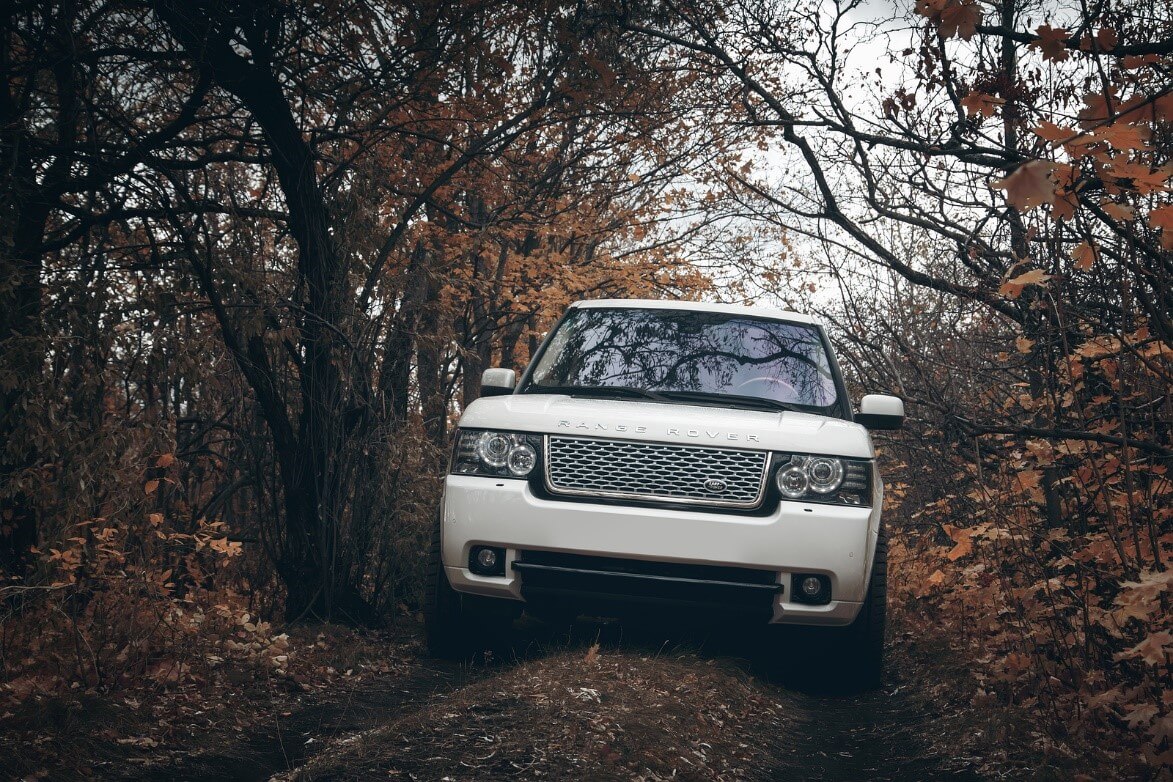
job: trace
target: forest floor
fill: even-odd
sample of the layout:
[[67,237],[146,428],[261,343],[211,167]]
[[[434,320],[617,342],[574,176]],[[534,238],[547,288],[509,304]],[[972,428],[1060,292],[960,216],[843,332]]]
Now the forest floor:
[[822,691],[801,676],[767,676],[753,659],[753,640],[717,632],[679,636],[607,622],[582,622],[561,633],[524,619],[508,655],[465,665],[427,658],[418,625],[405,621],[385,632],[361,634],[342,629],[305,629],[293,640],[318,648],[322,676],[238,681],[213,700],[164,700],[152,705],[94,699],[42,711],[38,725],[0,741],[17,779],[241,780],[446,779],[799,780],[1070,779],[1079,766],[1070,759],[1042,758],[1025,746],[1029,730],[1004,710],[979,714],[971,707],[966,672],[945,653],[898,632],[892,646],[890,672],[881,691],[853,695]]

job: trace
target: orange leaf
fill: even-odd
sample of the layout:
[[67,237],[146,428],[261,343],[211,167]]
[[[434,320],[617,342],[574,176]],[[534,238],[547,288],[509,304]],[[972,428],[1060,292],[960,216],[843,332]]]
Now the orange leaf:
[[1168,120],[1173,119],[1173,93],[1165,93],[1153,101],[1152,107],[1152,111],[1154,115],[1163,119]]
[[956,35],[965,40],[970,40],[976,31],[976,26],[981,22],[982,16],[981,10],[977,4],[968,0],[963,0],[959,3],[952,3],[941,11],[939,28],[940,34],[943,38],[950,38]]
[[1024,273],[1005,282],[999,287],[999,293],[1016,299],[1022,292],[1026,285],[1042,285],[1052,277],[1038,269],[1034,269]]
[[160,481],[158,480],[150,480],[145,483],[144,489],[144,493],[147,495],[154,493],[158,488]]
[[1132,659],[1139,658],[1150,665],[1156,666],[1165,664],[1168,653],[1167,649],[1173,645],[1173,635],[1167,630],[1151,634],[1135,646],[1116,655],[1117,659]]
[[1073,219],[1077,208],[1079,204],[1077,195],[1070,191],[1065,190],[1057,192],[1055,203],[1052,206],[1052,216],[1057,220],[1064,220],[1069,221]]
[[1029,353],[1035,344],[1035,341],[1031,340],[1024,336],[1021,335],[1016,338],[1015,342],[1018,352],[1023,353]]
[[1114,219],[1123,222],[1131,221],[1134,217],[1134,212],[1132,207],[1107,200],[1103,200],[1100,205],[1104,212]]
[[1100,337],[1091,339],[1077,347],[1074,351],[1076,355],[1091,359],[1098,358],[1109,355],[1114,355],[1120,352],[1122,346],[1120,340],[1114,337]]
[[1138,150],[1147,147],[1147,142],[1151,134],[1149,129],[1134,125],[1120,123],[1096,129],[1095,136],[1099,139],[1106,141],[1118,150]]
[[954,561],[971,553],[972,551],[972,542],[968,539],[958,543],[946,554],[947,560]]
[[960,100],[960,104],[965,108],[968,116],[980,115],[984,117],[990,117],[994,116],[998,108],[1005,103],[1004,99],[974,90]]
[[1075,261],[1075,267],[1083,272],[1091,269],[1098,257],[1098,253],[1095,247],[1085,240],[1079,244],[1071,254]]
[[1064,28],[1053,28],[1048,25],[1040,25],[1036,31],[1037,39],[1031,43],[1031,47],[1039,49],[1045,59],[1057,62],[1067,59],[1070,55],[1065,42],[1069,36],[1068,31]]
[[[235,556],[241,554],[243,546],[240,542],[231,541],[226,538],[211,539],[208,544],[213,550],[229,556]],[[242,620],[247,622],[248,620]]]
[[916,5],[916,12],[921,15],[932,18],[941,12],[945,8],[946,0],[917,0]]
[[972,552],[972,537],[974,530],[970,529],[959,528],[952,525],[944,525],[944,530],[954,542],[955,546],[946,554],[946,558],[951,561],[955,561],[960,558],[965,556]]
[[990,188],[1006,190],[1006,199],[1016,210],[1023,212],[1042,204],[1053,204],[1055,200],[1055,184],[1049,176],[1056,164],[1046,161],[1037,160],[1028,162],[1020,166],[1004,179],[991,182]]
[[1085,106],[1078,114],[1081,127],[1087,129],[1106,121],[1115,113],[1119,113],[1122,107],[1118,105],[1116,98],[1116,87],[1110,87],[1106,93],[1087,93],[1083,99]]
[[945,574],[941,570],[937,570],[927,578],[927,582],[931,585],[940,585],[945,579]]
[[1158,713],[1158,709],[1155,705],[1149,704],[1139,704],[1132,708],[1125,714],[1124,718],[1129,727],[1134,730],[1140,727],[1147,727]]
[[1084,108],[1079,112],[1078,117],[1083,128],[1088,128],[1108,119],[1109,111],[1105,97],[1100,93],[1089,93],[1084,96]]
[[160,456],[156,462],[156,467],[163,468],[170,467],[175,461],[175,456],[171,452]]
[[1078,135],[1079,131],[1059,126],[1049,121],[1044,121],[1038,126],[1032,129],[1033,133],[1041,138],[1054,144],[1060,143],[1071,139]]
[[1150,64],[1155,64],[1161,60],[1156,53],[1142,56],[1133,55],[1125,56],[1122,63],[1123,67],[1128,70],[1134,70]]
[[1169,229],[1173,229],[1173,204],[1168,204],[1152,209],[1149,214],[1150,225],[1164,230]]
[[1039,487],[1042,477],[1042,473],[1036,470],[1023,470],[1015,473],[1015,481],[1019,486],[1021,490],[1028,491]]
[[1125,189],[1133,190],[1142,195],[1148,195],[1157,191],[1165,191],[1169,189],[1165,183],[1173,176],[1173,166],[1166,166],[1153,170],[1144,164],[1113,160],[1110,169],[1101,169],[1101,174],[1109,193],[1117,193]]
[[1057,186],[1051,212],[1053,218],[1057,220],[1072,220],[1079,205],[1078,191],[1082,185],[1078,180],[1078,172],[1074,167],[1068,164],[1057,164],[1052,173],[1052,178]]

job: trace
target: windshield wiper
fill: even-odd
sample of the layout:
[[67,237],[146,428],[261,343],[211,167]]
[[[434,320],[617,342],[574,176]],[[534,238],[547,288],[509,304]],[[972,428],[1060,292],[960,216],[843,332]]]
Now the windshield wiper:
[[526,389],[527,393],[537,392],[546,393],[561,393],[569,395],[596,396],[613,396],[625,398],[632,398],[649,399],[657,401],[668,401],[667,397],[659,393],[636,387],[618,386],[589,386],[583,385],[545,386],[535,384]]
[[723,404],[733,407],[755,407],[771,410],[799,412],[809,412],[801,406],[761,397],[713,392],[687,391],[663,391],[658,393],[664,398],[670,400],[711,402],[715,404]]

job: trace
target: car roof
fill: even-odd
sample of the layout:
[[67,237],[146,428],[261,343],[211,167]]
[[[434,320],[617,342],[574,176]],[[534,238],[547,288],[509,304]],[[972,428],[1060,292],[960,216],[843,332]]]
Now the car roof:
[[819,325],[819,321],[808,315],[770,307],[738,305],[680,300],[632,299],[595,299],[578,301],[572,304],[570,308],[612,308],[657,309],[697,312],[710,312],[749,316]]

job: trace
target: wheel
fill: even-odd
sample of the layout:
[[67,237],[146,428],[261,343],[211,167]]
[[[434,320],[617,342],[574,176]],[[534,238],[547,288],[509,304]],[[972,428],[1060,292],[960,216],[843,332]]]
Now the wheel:
[[868,589],[861,609],[854,621],[846,627],[820,627],[793,625],[769,626],[767,650],[770,655],[766,670],[782,683],[839,693],[864,691],[878,688],[882,681],[887,605],[887,536],[881,531],[876,547],[874,563]]
[[881,530],[877,542],[871,577],[863,605],[855,620],[846,629],[841,648],[841,658],[849,676],[849,683],[859,690],[876,689],[881,685],[884,664],[887,609],[887,550],[888,544],[886,532]]
[[425,638],[427,650],[433,656],[445,659],[466,659],[475,653],[507,643],[507,632],[521,611],[521,604],[508,600],[461,594],[451,587],[442,562],[440,522],[438,517],[433,531],[429,552],[425,579],[424,612]]
[[461,595],[452,589],[443,566],[441,551],[440,522],[438,518],[432,533],[426,571],[424,601],[424,618],[426,646],[429,653],[434,656],[447,659],[462,658],[471,652],[470,633],[464,616]]

